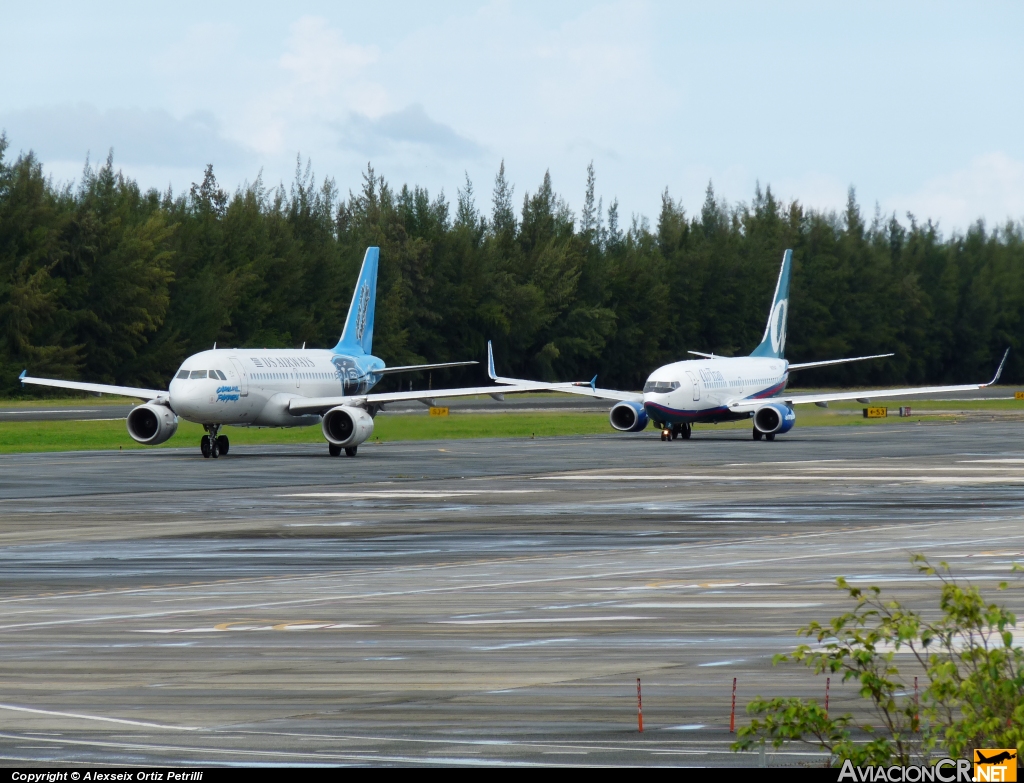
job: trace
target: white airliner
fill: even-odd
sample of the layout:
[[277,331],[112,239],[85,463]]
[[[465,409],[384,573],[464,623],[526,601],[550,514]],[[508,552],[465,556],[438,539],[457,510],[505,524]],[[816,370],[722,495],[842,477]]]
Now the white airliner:
[[100,384],[28,377],[26,370],[19,376],[22,383],[133,397],[147,401],[130,411],[126,425],[131,438],[147,446],[165,443],[177,430],[179,417],[202,425],[206,431],[199,444],[204,458],[228,454],[228,437],[219,433],[222,426],[290,427],[320,424],[331,456],[356,456],[358,446],[373,434],[375,415],[385,403],[412,400],[428,402],[440,398],[490,394],[500,399],[504,393],[546,390],[551,385],[526,382],[500,386],[375,394],[367,392],[386,375],[476,364],[472,361],[390,367],[372,353],[372,346],[379,247],[367,248],[341,338],[333,349],[214,349],[194,354],[184,361],[166,391]]
[[[610,423],[616,430],[630,432],[642,431],[651,420],[662,432],[662,440],[690,437],[693,423],[711,423],[753,418],[752,438],[774,440],[776,435],[788,432],[795,423],[794,405],[812,403],[824,408],[833,401],[856,400],[866,403],[871,399],[976,390],[995,384],[999,379],[1009,351],[1005,353],[993,379],[988,383],[962,385],[903,388],[854,392],[792,395],[784,392],[791,371],[892,356],[888,354],[791,364],[784,357],[792,251],[785,250],[767,325],[761,342],[748,357],[729,358],[691,351],[703,359],[681,361],[659,367],[648,378],[642,393],[618,391],[596,388],[596,378],[589,384],[569,383],[549,384],[549,390],[619,401],[610,411]],[[488,373],[496,383],[514,386],[533,382],[497,376],[493,356],[489,344]]]

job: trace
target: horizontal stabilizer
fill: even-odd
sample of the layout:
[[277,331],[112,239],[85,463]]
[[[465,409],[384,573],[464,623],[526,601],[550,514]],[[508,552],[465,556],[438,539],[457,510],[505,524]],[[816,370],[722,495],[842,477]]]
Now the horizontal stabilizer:
[[821,361],[801,363],[792,363],[788,365],[788,370],[791,371],[839,364],[894,356],[894,352],[885,354]]
[[375,370],[373,374],[386,375],[407,372],[414,372],[431,370],[445,368],[475,365],[480,362],[475,361],[463,361],[456,362],[388,367],[379,370]]

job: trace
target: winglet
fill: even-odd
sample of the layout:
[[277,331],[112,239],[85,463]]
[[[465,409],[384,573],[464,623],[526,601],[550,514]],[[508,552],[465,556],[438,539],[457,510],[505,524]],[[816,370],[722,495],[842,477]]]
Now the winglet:
[[19,376],[19,380],[24,380],[27,376],[27,369],[26,370],[25,368]]
[[993,378],[986,386],[995,385],[998,381],[1000,377],[1002,372],[1009,353],[1010,348],[1007,348],[995,374]]
[[488,340],[487,346],[488,360],[487,358],[488,366],[488,375],[491,380],[497,380],[497,377],[495,369],[493,354],[492,342]]
[[596,381],[598,376],[596,375],[595,375],[590,382],[590,387],[591,385],[592,390],[596,392]]

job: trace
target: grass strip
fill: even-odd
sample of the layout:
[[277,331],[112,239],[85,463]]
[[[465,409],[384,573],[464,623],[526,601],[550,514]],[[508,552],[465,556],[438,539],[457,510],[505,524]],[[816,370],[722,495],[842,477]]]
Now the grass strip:
[[[580,435],[612,432],[606,413],[546,413],[473,414],[457,414],[446,417],[431,417],[420,414],[384,414],[376,418],[373,440],[387,441],[433,440],[479,438],[521,438]],[[0,453],[16,453],[85,450],[152,448],[137,443],[129,437],[123,420],[113,421],[0,422]],[[260,428],[224,427],[222,431],[234,445],[325,443],[319,426],[289,428]],[[176,435],[157,448],[198,446],[203,433],[202,426],[181,420]]]

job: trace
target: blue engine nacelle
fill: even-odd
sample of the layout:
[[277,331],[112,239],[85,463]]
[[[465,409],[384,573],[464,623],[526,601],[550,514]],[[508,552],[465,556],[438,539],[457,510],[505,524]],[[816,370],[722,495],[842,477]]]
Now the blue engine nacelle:
[[646,411],[641,403],[624,401],[616,404],[610,411],[609,418],[612,427],[618,431],[629,432],[637,432],[642,430],[648,425],[649,419]]
[[783,434],[789,431],[795,424],[795,413],[792,408],[782,404],[775,403],[766,405],[758,409],[754,415],[754,427],[759,431],[765,434]]

